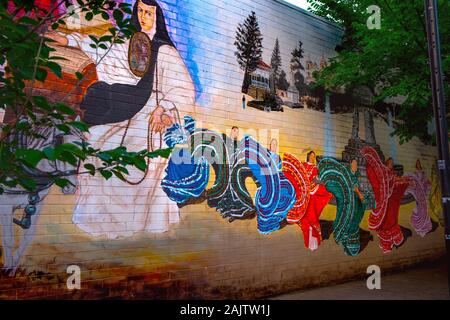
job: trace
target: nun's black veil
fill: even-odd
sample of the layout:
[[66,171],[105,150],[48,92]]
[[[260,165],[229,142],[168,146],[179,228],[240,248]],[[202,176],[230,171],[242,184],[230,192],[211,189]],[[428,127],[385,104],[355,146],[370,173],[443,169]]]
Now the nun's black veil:
[[159,48],[162,44],[175,47],[167,31],[163,12],[156,0],[140,0],[136,0],[133,8],[132,21],[138,31],[142,31],[138,20],[137,13],[137,4],[140,1],[147,5],[156,6],[156,32],[153,38],[151,52],[150,65],[147,72],[139,81],[136,85],[123,84],[117,83],[111,85],[102,81],[97,82],[90,86],[80,106],[84,112],[83,121],[91,126],[115,123],[130,119],[136,115],[145,105],[150,98],[153,90],[154,74]]
[[137,12],[138,3],[139,1],[147,5],[156,6],[156,33],[154,39],[169,45],[174,46],[171,40],[166,27],[163,11],[159,5],[156,0],[136,0],[134,6],[133,5],[132,21],[137,31],[141,31],[141,27],[138,19]]

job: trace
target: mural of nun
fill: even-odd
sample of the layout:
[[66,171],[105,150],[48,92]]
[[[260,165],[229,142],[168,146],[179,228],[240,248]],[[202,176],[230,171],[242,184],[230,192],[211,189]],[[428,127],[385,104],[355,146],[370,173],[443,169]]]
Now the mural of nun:
[[[90,46],[90,38],[82,33],[72,33],[67,36],[69,46],[78,46],[97,63],[97,72],[99,81],[90,86],[80,107],[84,114],[84,121],[91,126],[88,141],[93,147],[106,150],[120,146],[126,146],[128,151],[153,150],[166,147],[163,138],[164,131],[179,120],[179,114],[187,114],[194,115],[195,88],[186,66],[168,34],[162,9],[155,0],[137,0],[133,8],[132,20],[138,30],[131,39],[122,44],[116,44],[98,63],[99,59],[106,51],[97,54]],[[167,164],[167,159],[158,158],[149,160],[147,170],[143,172],[135,168],[130,168],[126,183],[115,177],[106,180],[97,173],[95,176],[81,175],[78,195],[73,217],[73,223],[86,232],[94,236],[105,236],[109,239],[128,237],[138,232],[158,233],[168,231],[170,224],[179,222],[179,210],[175,202],[171,201],[162,190],[160,182],[164,175]],[[101,160],[94,164],[101,167]]]

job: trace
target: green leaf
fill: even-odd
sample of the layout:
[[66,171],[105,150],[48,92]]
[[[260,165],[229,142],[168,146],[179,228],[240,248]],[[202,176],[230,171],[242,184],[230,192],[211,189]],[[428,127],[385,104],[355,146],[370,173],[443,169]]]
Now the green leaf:
[[64,124],[59,124],[55,125],[55,127],[62,131],[66,134],[70,133],[70,127]]
[[127,3],[119,3],[119,8],[123,10],[131,7],[131,4]]
[[43,149],[43,152],[46,157],[48,160],[55,161],[56,159],[56,154],[54,148],[50,147],[47,147]]
[[16,149],[16,154],[17,158],[21,159],[24,163],[33,168],[35,168],[38,163],[43,159],[44,155],[43,151],[32,149],[18,149],[17,151]]
[[140,170],[144,172],[145,171],[147,167],[147,163],[146,162],[143,158],[135,157],[133,160],[134,165]]
[[124,181],[126,180],[122,173],[114,169],[112,169],[112,171],[116,177],[117,177],[121,180]]
[[99,42],[98,38],[92,35],[89,35],[89,38],[96,44],[100,43]]
[[113,175],[110,171],[104,170],[100,170],[101,175],[107,180],[109,180],[112,176]]
[[19,23],[24,24],[29,24],[34,26],[38,24],[38,21],[26,16],[21,17],[18,21]]
[[82,148],[89,148],[91,144],[89,142],[85,141],[73,141],[73,145],[74,144]]
[[37,185],[36,181],[32,179],[28,178],[20,178],[18,181],[20,185],[24,187],[26,189],[31,191],[36,189]]
[[[43,82],[44,82],[47,76],[47,71],[45,69],[41,68],[37,68],[36,71],[36,80]],[[31,77],[30,78],[31,80]]]
[[75,144],[69,143],[64,143],[55,147],[55,152],[56,150],[57,154],[62,154],[65,152],[75,155],[83,159],[85,158],[85,154],[82,149],[81,149],[77,146]]
[[32,121],[36,121],[37,119],[36,115],[35,114],[32,110],[28,110],[30,111],[27,111],[28,118],[29,116],[31,120],[32,118]]
[[63,116],[60,114],[54,112],[47,115],[51,118],[54,118],[58,120],[64,121],[65,120]]
[[124,10],[122,11],[130,15],[132,14],[132,9],[128,7],[128,8],[121,9]]
[[78,80],[80,80],[84,77],[82,73],[78,72],[75,73],[75,74]]
[[86,164],[85,163],[84,168],[88,170],[91,175],[93,176],[95,175],[95,171],[96,169],[94,165],[92,164]]
[[147,153],[147,156],[151,158],[161,157],[167,159],[169,158],[171,153],[172,153],[173,149],[171,148],[167,148],[163,149],[158,149],[154,151],[150,152]]
[[97,157],[106,162],[108,162],[112,159],[111,155],[110,155],[106,152],[99,152],[97,155]]
[[39,108],[49,111],[51,110],[51,106],[48,102],[46,98],[42,96],[33,96],[32,99],[35,105]]
[[69,180],[65,178],[55,178],[54,181],[55,184],[61,188],[63,188],[71,184]]
[[18,130],[25,131],[31,127],[29,123],[25,121],[20,121],[22,122],[18,122],[15,126]]
[[93,13],[91,12],[87,12],[85,16],[85,18],[87,21],[91,21],[93,18]]
[[77,121],[70,121],[72,122],[68,122],[67,124],[76,128],[83,132],[89,132],[89,128],[87,124],[83,122]]
[[123,17],[123,12],[121,10],[117,9],[116,8],[113,12],[113,16],[117,23],[120,24],[122,23]]
[[111,42],[111,41],[113,37],[109,35],[105,36],[100,37],[99,42]]
[[51,61],[49,61],[47,62],[47,66],[58,78],[62,78],[62,71],[61,67],[58,63]]
[[[56,151],[58,155],[58,159],[64,162],[66,162],[74,166],[76,166],[78,163],[78,159],[71,153],[66,151],[58,152],[58,150],[56,150]],[[56,147],[55,149],[57,149]]]
[[54,105],[55,109],[64,114],[69,115],[75,115],[76,113],[72,108],[62,103],[57,103]]
[[129,171],[124,167],[118,166],[117,165],[114,169],[128,175],[129,173]]

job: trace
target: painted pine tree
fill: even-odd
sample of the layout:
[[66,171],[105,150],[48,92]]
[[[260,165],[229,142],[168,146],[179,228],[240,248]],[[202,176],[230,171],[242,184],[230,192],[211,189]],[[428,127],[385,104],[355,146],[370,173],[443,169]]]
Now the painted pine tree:
[[304,57],[303,55],[304,51],[302,47],[303,45],[302,41],[299,41],[298,46],[294,48],[291,54],[292,55],[290,63],[290,68],[294,78],[294,85],[298,91],[301,97],[308,94],[307,87],[305,81],[304,75],[303,75],[302,71],[306,71],[301,61]]
[[235,44],[237,50],[235,54],[240,67],[244,72],[244,78],[242,86],[242,92],[247,94],[250,83],[250,73],[256,70],[258,63],[261,59],[262,51],[262,37],[255,12],[252,11],[251,13],[242,24],[239,22],[236,33]]
[[276,82],[276,87],[280,89],[286,91],[288,90],[290,84],[289,83],[287,79],[287,75],[285,71],[283,70],[281,70]]
[[275,45],[272,53],[271,62],[272,72],[273,76],[276,81],[278,80],[281,72],[281,68],[282,62],[281,58],[279,42],[278,37],[275,42]]
[[281,57],[279,41],[277,37],[275,44],[272,54],[271,60],[272,74],[276,88],[283,90],[287,90],[289,87],[289,83],[287,79],[287,75],[285,71],[283,70],[282,69],[282,61]]

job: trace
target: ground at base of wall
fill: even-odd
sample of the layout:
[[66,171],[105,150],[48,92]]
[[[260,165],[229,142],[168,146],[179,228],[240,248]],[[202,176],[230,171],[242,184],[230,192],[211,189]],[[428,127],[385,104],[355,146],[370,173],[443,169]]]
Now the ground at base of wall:
[[407,269],[400,272],[386,274],[385,276],[381,275],[381,289],[377,290],[370,290],[367,288],[366,279],[362,279],[331,286],[299,291],[280,295],[268,298],[274,300],[374,300],[450,300],[449,288],[447,278],[447,266],[444,260],[440,260],[435,263],[422,264],[411,269]]
[[82,283],[82,290],[67,291],[64,275],[37,273],[26,273],[20,270],[15,278],[10,278],[3,274],[0,278],[1,287],[0,294],[0,299],[12,300],[17,299],[68,299],[72,300],[83,299],[193,299],[262,299],[269,297],[269,299],[304,300],[315,299],[322,300],[347,299],[449,299],[446,271],[446,265],[443,259],[429,259],[429,260],[405,266],[394,266],[386,270],[381,269],[381,290],[368,290],[366,284],[366,278],[354,279],[342,279],[340,284],[333,283],[320,284],[322,287],[288,293],[284,293],[280,290],[269,290],[265,288],[241,290],[239,295],[228,287],[202,288],[187,281],[175,280],[170,281],[171,277],[163,278],[163,273],[132,274],[113,278],[94,280]]

